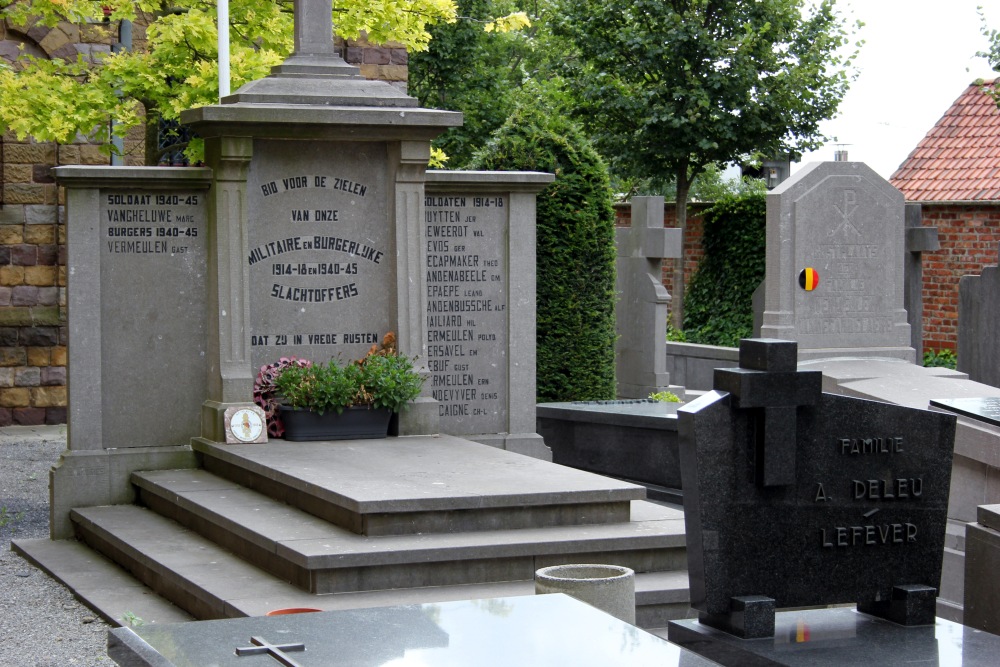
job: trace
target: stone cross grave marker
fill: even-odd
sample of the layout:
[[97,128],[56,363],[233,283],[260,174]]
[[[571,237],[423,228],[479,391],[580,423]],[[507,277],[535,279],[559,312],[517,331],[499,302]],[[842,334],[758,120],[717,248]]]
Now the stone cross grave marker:
[[748,338],[740,344],[740,369],[717,369],[715,390],[678,410],[691,600],[703,623],[746,638],[773,636],[775,608],[857,602],[859,610],[907,625],[933,623],[942,563],[955,426],[955,416],[819,392],[819,372],[795,371],[796,342]]
[[663,197],[635,197],[632,201],[632,227],[617,229],[616,288],[619,298],[616,308],[616,373],[618,396],[624,398],[645,398],[651,393],[669,389],[670,376],[666,369],[666,325],[671,297],[662,284],[662,259],[682,257],[683,231],[663,228]]

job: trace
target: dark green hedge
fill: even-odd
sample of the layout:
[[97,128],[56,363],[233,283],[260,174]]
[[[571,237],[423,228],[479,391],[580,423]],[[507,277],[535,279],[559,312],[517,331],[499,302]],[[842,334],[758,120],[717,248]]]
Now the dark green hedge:
[[614,317],[615,277],[614,214],[607,167],[576,126],[561,114],[547,114],[540,109],[522,107],[516,111],[472,160],[472,169],[545,171],[556,174],[556,180],[539,193],[537,200],[537,393],[538,401],[606,400],[615,398],[614,357],[615,325]]
[[765,277],[765,252],[766,192],[750,191],[721,197],[704,215],[703,249],[704,256],[688,288],[684,303],[684,332],[689,342],[725,346],[738,346],[741,338],[752,336],[753,317],[752,306],[752,294]]

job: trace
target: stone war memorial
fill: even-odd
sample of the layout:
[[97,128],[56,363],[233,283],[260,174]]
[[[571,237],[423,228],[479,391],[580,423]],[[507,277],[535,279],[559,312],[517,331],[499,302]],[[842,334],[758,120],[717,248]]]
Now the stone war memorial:
[[[533,595],[536,569],[572,563],[603,563],[635,571],[637,626],[660,627],[687,612],[684,523],[679,510],[646,502],[644,487],[553,464],[535,423],[535,197],[554,177],[534,172],[428,172],[431,139],[462,121],[460,113],[425,109],[390,84],[366,80],[340,58],[333,44],[330,0],[295,2],[295,51],[283,64],[214,105],[185,111],[183,118],[206,142],[205,168],[58,167],[55,176],[66,191],[71,369],[68,447],[51,473],[51,540],[14,540],[13,547],[114,625],[133,614],[152,628],[179,622],[264,616],[270,612],[308,608],[327,612]],[[400,414],[388,437],[363,440],[226,442],[233,410],[251,409],[255,377],[261,366],[292,356],[319,362],[357,360],[390,331],[425,379],[420,396]],[[227,652],[247,648],[242,664],[296,649],[279,647],[299,640],[249,625]],[[411,627],[426,647],[446,641],[423,617]]]

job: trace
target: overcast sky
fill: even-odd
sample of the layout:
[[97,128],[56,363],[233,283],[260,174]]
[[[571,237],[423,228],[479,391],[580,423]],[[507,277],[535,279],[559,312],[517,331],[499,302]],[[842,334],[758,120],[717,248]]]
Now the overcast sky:
[[[850,160],[865,162],[887,179],[968,85],[978,78],[992,79],[1000,75],[992,70],[986,60],[975,56],[976,52],[987,50],[988,42],[981,32],[977,6],[982,5],[990,27],[1000,30],[1000,0],[837,0],[839,10],[865,22],[859,36],[866,41],[856,61],[860,74],[841,104],[839,116],[823,125],[823,133],[846,145]],[[832,141],[818,151],[804,156],[800,164],[822,160],[832,160],[837,147]]]

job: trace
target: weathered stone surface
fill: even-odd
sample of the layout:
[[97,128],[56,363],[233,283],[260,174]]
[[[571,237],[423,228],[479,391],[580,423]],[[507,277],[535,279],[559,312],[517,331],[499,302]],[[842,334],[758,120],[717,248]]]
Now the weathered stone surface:
[[1000,388],[1000,338],[996,334],[996,325],[1000,318],[1000,267],[987,265],[979,276],[969,275],[963,276],[959,282],[958,369],[969,374],[970,379]]

